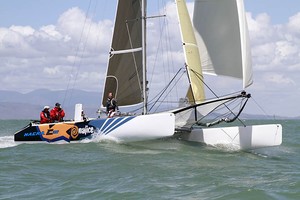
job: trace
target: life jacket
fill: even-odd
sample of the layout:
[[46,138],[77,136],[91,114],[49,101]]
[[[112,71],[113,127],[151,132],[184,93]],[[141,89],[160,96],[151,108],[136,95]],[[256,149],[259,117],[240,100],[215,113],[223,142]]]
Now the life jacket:
[[65,113],[63,109],[60,109],[56,107],[55,107],[51,110],[50,114],[51,122],[56,122],[56,121],[60,122],[63,121],[63,117],[65,116]]
[[107,107],[106,105],[107,109],[107,112],[114,111],[115,111],[117,107],[117,103],[116,99],[113,98],[111,99],[108,98],[107,101]]
[[42,124],[51,122],[50,121],[50,112],[45,110],[43,110],[42,112],[41,110],[40,117],[40,123]]

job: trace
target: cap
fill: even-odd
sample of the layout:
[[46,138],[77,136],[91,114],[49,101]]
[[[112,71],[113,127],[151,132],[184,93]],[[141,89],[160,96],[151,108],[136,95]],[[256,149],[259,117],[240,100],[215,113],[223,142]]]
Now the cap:
[[60,106],[61,104],[60,103],[56,103],[55,106]]
[[44,109],[49,109],[51,107],[48,106],[44,106]]

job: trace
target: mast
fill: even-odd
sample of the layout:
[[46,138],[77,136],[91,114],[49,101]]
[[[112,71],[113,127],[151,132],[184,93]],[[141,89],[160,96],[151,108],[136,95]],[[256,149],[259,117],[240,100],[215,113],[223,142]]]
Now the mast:
[[146,8],[147,0],[142,0],[142,9],[141,13],[142,17],[142,53],[143,77],[143,114],[147,114],[147,103],[148,99],[147,94],[147,79],[146,74],[147,76],[146,69]]

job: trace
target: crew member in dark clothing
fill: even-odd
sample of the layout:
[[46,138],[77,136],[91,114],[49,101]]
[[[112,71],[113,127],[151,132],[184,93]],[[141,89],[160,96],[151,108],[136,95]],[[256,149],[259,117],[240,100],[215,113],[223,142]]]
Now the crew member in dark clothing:
[[50,113],[49,111],[50,107],[48,106],[44,106],[44,109],[41,111],[40,116],[40,124],[49,123],[50,121]]
[[116,113],[116,109],[118,112],[117,100],[114,98],[112,93],[110,92],[108,95],[108,97],[106,105],[106,112],[108,116],[108,118],[109,118],[113,117]]
[[84,112],[83,109],[81,113],[81,118],[83,121],[87,121],[88,119],[88,118]]

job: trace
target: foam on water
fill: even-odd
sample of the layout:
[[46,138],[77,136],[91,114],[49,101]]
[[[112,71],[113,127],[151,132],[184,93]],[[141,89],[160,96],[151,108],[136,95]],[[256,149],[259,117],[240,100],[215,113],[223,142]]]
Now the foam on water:
[[14,140],[14,136],[4,136],[0,137],[0,148],[6,148],[13,147],[19,145],[19,143],[16,143]]
[[212,145],[213,147],[219,150],[226,152],[234,152],[241,151],[241,149],[239,145],[232,144],[228,143],[229,144],[218,144]]
[[91,138],[87,138],[80,141],[80,143],[94,143],[109,142],[118,143],[122,143],[122,141],[117,138],[101,134],[102,133],[94,133]]

